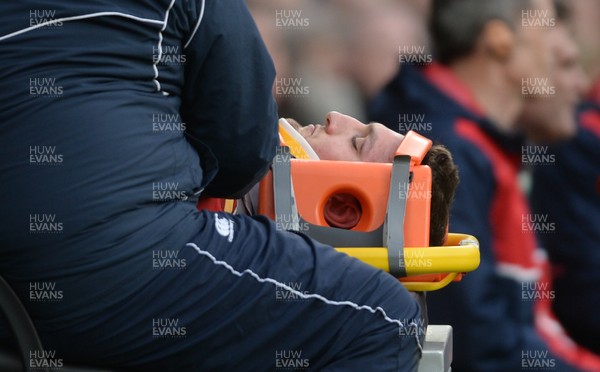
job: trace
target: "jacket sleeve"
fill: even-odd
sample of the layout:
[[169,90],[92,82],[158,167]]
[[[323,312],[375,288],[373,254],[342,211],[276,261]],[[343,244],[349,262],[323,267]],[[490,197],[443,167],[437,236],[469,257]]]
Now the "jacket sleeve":
[[204,195],[214,197],[239,198],[258,182],[265,173],[274,155],[277,142],[277,108],[272,95],[272,86],[275,73],[273,63],[265,47],[251,16],[242,0],[205,1],[197,30],[192,34],[185,50],[187,60],[181,112],[186,125],[186,136],[200,155],[202,167],[206,177],[210,178],[210,172],[217,169],[216,175],[205,188]]

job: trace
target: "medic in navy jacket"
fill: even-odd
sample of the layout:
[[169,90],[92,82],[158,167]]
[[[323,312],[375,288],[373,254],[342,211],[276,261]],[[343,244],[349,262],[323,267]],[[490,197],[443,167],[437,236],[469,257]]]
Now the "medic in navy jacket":
[[271,93],[275,70],[244,2],[240,0],[95,0],[83,2],[22,0],[0,4],[0,159],[0,273],[17,292],[35,323],[45,349],[64,362],[157,370],[236,370],[261,371],[284,367],[347,369],[351,366],[377,366],[383,370],[416,370],[423,336],[420,308],[395,278],[301,235],[280,231],[268,219],[196,210],[197,195],[240,198],[266,173],[278,143],[276,106]]
[[536,243],[534,234],[522,229],[522,220],[530,213],[524,196],[517,184],[521,139],[503,136],[485,116],[467,87],[447,68],[437,64],[421,67],[403,65],[399,73],[370,104],[370,120],[378,121],[397,131],[412,129],[423,126],[425,136],[448,147],[458,167],[461,181],[457,191],[450,218],[450,231],[470,233],[480,239],[481,263],[479,269],[465,277],[462,282],[428,295],[430,324],[451,324],[454,329],[454,354],[453,371],[513,371],[521,369],[531,350],[543,351],[558,369],[562,368],[561,362],[548,353],[548,348],[535,333],[533,325],[533,299],[524,299],[523,293],[529,293],[541,273],[535,258]]

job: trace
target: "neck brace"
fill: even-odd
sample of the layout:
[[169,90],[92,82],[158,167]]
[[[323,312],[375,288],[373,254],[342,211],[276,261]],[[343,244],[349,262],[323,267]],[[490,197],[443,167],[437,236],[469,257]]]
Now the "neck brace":
[[279,118],[279,128],[280,144],[289,147],[291,155],[298,159],[320,160],[318,156],[306,140],[296,129],[293,128],[285,118]]

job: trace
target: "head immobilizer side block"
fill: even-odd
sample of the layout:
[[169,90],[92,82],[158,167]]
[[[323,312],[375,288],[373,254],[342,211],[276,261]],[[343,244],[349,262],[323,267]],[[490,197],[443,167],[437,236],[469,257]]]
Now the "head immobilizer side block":
[[[471,236],[460,234],[450,234],[444,247],[429,247],[429,240],[431,188],[431,168],[419,165],[425,153],[415,154],[415,150],[401,146],[399,152],[413,154],[396,156],[394,164],[292,159],[288,147],[280,147],[274,160],[273,169],[260,183],[259,212],[275,220],[279,228],[299,231],[363,261],[397,276],[409,290],[421,291],[439,289],[458,277],[461,273],[475,270],[479,264],[479,252],[477,240]],[[359,222],[351,231],[329,226],[324,215],[325,204],[331,196],[342,193],[354,196],[360,203],[362,212]],[[412,141],[402,141],[409,145]]]

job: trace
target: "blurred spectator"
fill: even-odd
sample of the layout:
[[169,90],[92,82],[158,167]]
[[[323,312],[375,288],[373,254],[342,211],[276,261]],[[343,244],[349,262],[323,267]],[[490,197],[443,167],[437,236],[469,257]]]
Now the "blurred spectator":
[[517,119],[529,96],[543,95],[548,88],[554,56],[550,45],[548,29],[554,26],[556,19],[551,1],[525,0],[489,1],[479,0],[434,0],[430,26],[438,63],[405,63],[396,77],[371,104],[371,118],[399,131],[421,128],[429,137],[446,145],[451,151],[459,168],[461,179],[451,217],[450,231],[467,232],[477,236],[481,245],[481,266],[460,283],[429,295],[430,323],[451,324],[454,328],[455,353],[453,367],[454,371],[512,371],[527,367],[550,367],[560,370],[575,370],[552,354],[534,329],[533,304],[540,290],[537,284],[541,270],[535,254],[536,242],[533,232],[523,230],[522,221],[530,215],[526,200],[517,183],[518,157],[522,141],[515,135]]
[[600,2],[596,0],[578,0],[576,1],[571,1],[570,5],[573,11],[573,26],[576,39],[581,47],[582,53],[582,63],[586,72],[591,79],[596,81],[589,93],[590,100],[600,103],[600,44],[598,37],[600,30]]
[[[584,365],[590,369],[600,370],[600,318],[596,315],[600,303],[600,204],[600,106],[592,103],[581,104],[576,115],[573,113],[575,105],[585,92],[587,85],[586,77],[582,73],[577,46],[564,25],[559,24],[553,37],[559,58],[555,76],[556,94],[548,99],[545,104],[536,104],[535,108],[522,117],[526,127],[533,121],[536,131],[540,126],[551,129],[533,133],[531,137],[542,143],[548,143],[558,138],[556,128],[569,128],[573,138],[556,144],[531,146],[539,156],[533,158],[533,188],[531,193],[532,211],[539,221],[546,221],[546,226],[538,232],[541,243],[548,253],[552,269],[552,279],[555,298],[551,303],[553,312],[568,335],[578,344],[596,353],[596,357],[586,355]],[[564,354],[572,359],[581,361],[585,351],[573,345],[568,348],[562,348]],[[542,318],[546,323],[554,321],[548,305]],[[566,105],[573,107],[569,116],[564,116]],[[558,332],[547,332],[549,339]]]
[[412,5],[402,1],[391,1],[381,0],[377,1],[361,2],[362,6],[357,6],[347,9],[344,20],[353,27],[348,27],[347,47],[346,68],[347,73],[358,85],[365,100],[371,99],[396,74],[399,64],[399,55],[421,50],[428,48],[428,43],[424,16]]
[[[587,357],[598,371],[600,364],[600,318],[597,311],[600,305],[600,214],[600,108],[597,104],[588,103],[580,105],[577,116],[577,133],[573,139],[548,146],[537,146],[540,153],[545,153],[551,162],[535,164],[533,174],[533,188],[530,196],[533,214],[538,221],[544,221],[539,236],[543,247],[547,250],[552,268],[553,290],[555,294],[552,309],[569,336],[580,345],[598,354],[596,358]],[[579,353],[574,358],[581,358],[581,351],[572,345],[568,348],[563,348],[567,354]]]
[[365,117],[360,93],[356,84],[345,75],[343,69],[346,42],[341,17],[329,2],[284,2],[273,0],[249,1],[250,11],[256,19],[259,30],[263,36],[268,50],[273,52],[276,68],[281,67],[277,72],[274,88],[274,95],[279,105],[279,115],[294,117],[303,122],[314,122],[328,112],[335,110],[345,112],[360,119]]
[[279,115],[297,117],[302,122],[316,122],[327,112],[334,110],[341,111],[362,120],[366,120],[365,106],[367,101],[391,79],[398,69],[399,50],[403,48],[408,50],[426,48],[428,44],[424,25],[430,2],[426,0],[353,0],[307,1],[251,0],[248,5],[276,65],[277,77],[274,88],[274,94],[279,106]]
[[[518,121],[522,128],[526,133],[528,139],[537,142],[550,142],[573,137],[577,131],[576,116],[576,107],[588,88],[589,82],[581,66],[579,49],[565,21],[558,21],[555,26],[548,30],[551,46],[556,57],[550,74],[549,84],[553,88],[551,94],[539,97],[535,95],[529,97]],[[559,14],[559,18],[568,16],[566,14]]]
[[600,44],[598,37],[600,33],[600,2],[596,0],[576,0],[568,2],[573,11],[573,20],[572,24],[576,40],[581,47],[582,55],[582,62],[584,69],[589,76],[594,79],[600,77]]

